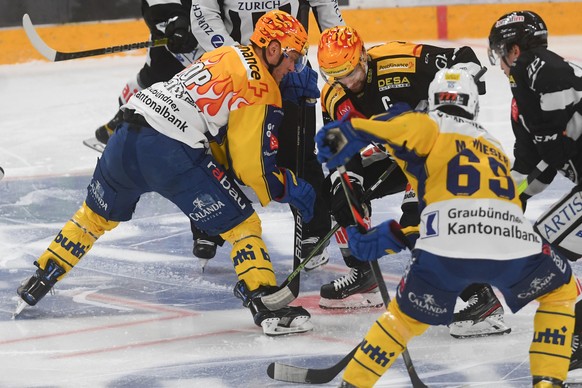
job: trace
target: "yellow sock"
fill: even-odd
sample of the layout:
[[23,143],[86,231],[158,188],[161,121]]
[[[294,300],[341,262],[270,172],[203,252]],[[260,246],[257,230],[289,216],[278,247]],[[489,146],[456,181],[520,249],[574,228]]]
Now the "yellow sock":
[[220,235],[232,244],[231,257],[236,272],[238,276],[239,280],[243,280],[250,291],[254,291],[261,286],[277,286],[276,279],[266,246],[261,237],[262,231],[261,222],[257,214],[253,213],[250,217],[234,228]]
[[577,294],[574,276],[569,283],[537,299],[540,304],[534,318],[534,333],[530,350],[530,365],[532,376],[545,376],[564,381],[567,376],[571,353],[571,345],[575,319],[574,312],[574,305]]
[[44,269],[48,260],[52,259],[65,270],[65,274],[61,275],[58,279],[61,280],[85,255],[92,247],[94,243],[105,231],[109,231],[117,226],[120,222],[108,221],[94,212],[84,203],[81,207],[65,225],[43,254],[36,260],[39,264],[40,268]]
[[343,376],[345,381],[359,388],[372,387],[377,381],[389,368],[404,349],[410,339],[423,333],[429,326],[408,316],[401,311],[396,301],[392,300],[389,305],[387,311],[378,318],[365,337],[363,342],[352,359],[347,366]]

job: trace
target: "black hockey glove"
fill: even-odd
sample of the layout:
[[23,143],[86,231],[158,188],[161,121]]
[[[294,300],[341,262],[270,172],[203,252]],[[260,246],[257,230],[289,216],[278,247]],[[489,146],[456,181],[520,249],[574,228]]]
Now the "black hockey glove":
[[[335,220],[340,226],[345,227],[350,225],[354,225],[354,218],[341,185],[339,177],[332,185],[331,200],[330,210]],[[362,182],[358,179],[350,175],[350,181],[352,185],[353,191],[358,201],[361,201],[363,194]],[[370,208],[370,203],[362,203],[362,207],[367,214]]]
[[188,19],[182,16],[176,16],[168,20],[164,36],[168,38],[167,48],[174,53],[188,53],[194,51],[198,44],[196,39],[190,31],[190,24]]

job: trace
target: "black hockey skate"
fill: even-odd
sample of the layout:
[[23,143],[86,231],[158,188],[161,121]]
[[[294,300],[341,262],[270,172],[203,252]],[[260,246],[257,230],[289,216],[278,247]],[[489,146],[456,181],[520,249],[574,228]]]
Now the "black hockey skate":
[[21,285],[17,290],[18,295],[29,305],[32,306],[36,305],[52,288],[57,281],[57,278],[65,273],[65,270],[61,267],[53,260],[49,258],[45,269],[41,269],[36,261],[34,263],[38,268],[35,274]]
[[489,285],[482,287],[473,295],[469,298],[467,306],[462,310],[454,314],[453,322],[449,325],[450,335],[456,338],[466,338],[505,334],[510,333],[511,329],[505,325],[503,317],[504,310],[500,302]]
[[349,273],[335,280],[328,284],[323,285],[320,290],[320,294],[321,298],[319,303],[320,307],[328,309],[362,308],[377,307],[383,306],[383,301],[371,269],[367,263],[362,263],[361,265],[351,268]]
[[264,334],[268,336],[275,336],[305,332],[313,329],[313,324],[309,321],[311,316],[307,310],[300,306],[287,306],[281,309],[274,311],[268,310],[263,304],[260,299],[261,296],[269,294],[277,290],[277,287],[271,287],[263,286],[254,291],[249,291],[244,281],[241,280],[236,283],[234,290],[234,295],[243,301],[243,306],[249,308],[253,317],[255,324],[263,329]]
[[119,110],[115,116],[107,123],[99,127],[95,132],[95,138],[102,143],[106,144],[120,122],[123,118],[123,111]]
[[[329,245],[329,240],[324,243],[324,244],[315,254],[304,267],[304,271],[309,271],[322,266],[329,262],[329,253],[327,248]],[[301,261],[305,260],[311,253],[319,242],[320,237],[312,237],[302,240],[301,255]]]
[[193,245],[193,255],[199,258],[208,260],[214,258],[216,254],[217,249],[217,245],[215,242],[199,238],[201,239],[195,239]]
[[199,262],[202,270],[204,272],[206,266],[211,259],[215,257],[217,248],[217,244],[212,241],[200,238],[194,239],[193,248],[193,255],[199,258]]

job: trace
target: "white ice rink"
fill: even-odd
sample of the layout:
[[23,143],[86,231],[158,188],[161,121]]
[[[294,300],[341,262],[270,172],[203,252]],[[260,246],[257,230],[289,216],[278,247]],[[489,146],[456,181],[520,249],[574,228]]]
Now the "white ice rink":
[[[226,246],[220,249],[203,274],[191,252],[192,239],[187,218],[163,198],[153,194],[143,196],[134,218],[103,237],[67,278],[57,284],[55,295],[48,295],[36,307],[25,310],[15,321],[10,318],[17,301],[15,290],[21,281],[33,273],[33,263],[82,202],[98,154],[82,145],[82,140],[92,135],[97,127],[110,119],[117,108],[116,98],[125,81],[136,74],[143,64],[143,56],[125,56],[52,63],[39,62],[0,66],[0,163],[7,175],[0,183],[0,387],[284,387],[293,385],[273,381],[266,376],[267,365],[274,360],[318,368],[331,366],[356,345],[382,310],[329,312],[317,307],[320,286],[347,272],[334,241],[331,246],[332,260],[325,268],[302,275],[300,301],[312,314],[315,328],[311,333],[277,338],[266,338],[231,292],[236,279]],[[449,336],[447,327],[435,327],[410,343],[409,352],[421,379],[431,387],[530,387],[528,350],[532,334],[531,319],[536,307],[534,302],[517,314],[505,314],[512,333],[501,337],[458,340]],[[489,70],[485,76],[488,92],[481,100],[480,122],[501,140],[510,155],[513,142],[509,121],[510,90],[502,71],[487,64],[484,40],[427,42],[445,46],[471,45]],[[257,209],[280,283],[292,270],[292,217],[286,206],[274,204]],[[533,220],[572,185],[560,176],[546,192],[530,201],[526,215]],[[582,36],[550,37],[550,48],[582,65]],[[408,252],[381,259],[381,265],[391,295],[409,257]],[[400,194],[374,202],[374,222],[399,217]],[[401,359],[378,382],[379,387],[406,387],[411,385]],[[576,262],[575,271],[582,276],[582,268]],[[326,386],[337,386],[339,377]],[[310,54],[314,64],[315,46]]]

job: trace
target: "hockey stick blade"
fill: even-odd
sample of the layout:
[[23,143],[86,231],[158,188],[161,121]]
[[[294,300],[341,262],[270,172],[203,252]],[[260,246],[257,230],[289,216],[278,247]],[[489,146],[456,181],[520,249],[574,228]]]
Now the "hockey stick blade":
[[90,50],[74,52],[61,52],[54,49],[47,45],[38,34],[28,14],[23,14],[22,24],[28,38],[36,50],[48,60],[54,62],[81,58],[102,55],[152,47],[163,46],[168,42],[166,38],[154,40],[107,47]]
[[317,369],[306,368],[298,367],[277,362],[270,364],[267,369],[267,375],[272,379],[286,382],[306,384],[323,384],[328,383],[331,381],[345,368],[356,352],[360,345],[359,343],[352,351],[345,356],[337,363],[329,368]]

